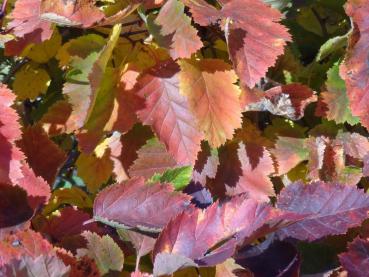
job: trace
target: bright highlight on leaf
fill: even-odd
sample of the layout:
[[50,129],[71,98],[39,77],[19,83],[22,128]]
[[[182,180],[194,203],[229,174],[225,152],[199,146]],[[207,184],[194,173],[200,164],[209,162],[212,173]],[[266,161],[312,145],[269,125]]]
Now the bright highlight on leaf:
[[369,206],[369,112],[368,81],[369,5],[367,0],[309,1],[274,0],[129,0],[4,0],[0,7],[0,276],[33,276],[68,277],[127,276],[136,277],[171,276],[245,277],[340,276],[368,277]]

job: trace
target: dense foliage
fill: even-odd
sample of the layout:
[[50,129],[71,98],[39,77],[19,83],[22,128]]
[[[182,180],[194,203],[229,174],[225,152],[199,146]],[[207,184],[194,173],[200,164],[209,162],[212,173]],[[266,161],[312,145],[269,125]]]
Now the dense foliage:
[[3,0],[1,8],[2,27],[0,39],[0,276],[82,276],[226,276],[285,277],[310,275],[368,277],[369,273],[369,132],[369,0],[98,0]]

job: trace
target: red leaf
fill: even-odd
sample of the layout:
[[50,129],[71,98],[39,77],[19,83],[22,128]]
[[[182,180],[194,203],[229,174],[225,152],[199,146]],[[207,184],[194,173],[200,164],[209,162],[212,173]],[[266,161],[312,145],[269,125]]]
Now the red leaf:
[[180,77],[180,85],[181,91],[188,99],[190,108],[197,119],[199,130],[204,132],[206,138],[213,147],[218,147],[223,144],[226,140],[232,138],[235,129],[241,127],[241,108],[239,100],[240,90],[234,83],[237,81],[237,77],[229,65],[218,59],[205,59],[200,61],[188,60],[182,60],[180,63],[181,68]]
[[[155,261],[154,272],[165,272],[162,274],[171,274],[170,270],[176,270],[184,265],[187,266],[195,264],[202,266],[211,266],[224,261],[233,255],[237,244],[247,243],[270,232],[279,228],[290,220],[295,220],[294,216],[290,214],[282,212],[266,204],[262,204],[253,199],[249,199],[244,196],[234,198],[220,206],[217,202],[205,210],[195,209],[191,209],[183,212],[171,220],[161,233],[155,245],[153,253]],[[163,257],[163,253],[168,258],[178,258],[177,264],[172,264],[164,265],[160,262]],[[179,261],[184,261],[181,266]]]
[[80,26],[84,28],[90,27],[96,23],[100,21],[105,17],[103,12],[98,9],[95,5],[93,0],[41,0],[41,17],[42,19],[57,23],[61,25],[74,26]]
[[0,183],[9,183],[20,178],[23,176],[21,171],[22,165],[21,161],[25,158],[16,146],[14,145],[15,141],[21,138],[20,126],[18,121],[19,119],[18,114],[11,107],[16,97],[12,93],[5,85],[1,85],[0,88],[0,158]]
[[72,112],[72,106],[66,100],[61,100],[52,105],[41,119],[40,122],[48,134],[49,136],[53,136],[58,135],[64,133],[68,133],[72,131],[67,124],[68,119]]
[[358,236],[355,240],[348,245],[348,251],[344,253],[339,255],[339,259],[343,267],[348,273],[350,277],[363,277],[367,276],[369,265],[369,240],[360,239]]
[[275,145],[275,149],[272,150],[272,153],[275,157],[277,161],[278,165],[278,175],[282,175],[287,173],[301,162],[307,159],[309,154],[306,148],[306,139],[279,136],[277,141]]
[[219,11],[202,0],[193,1],[187,0],[186,3],[189,7],[195,21],[201,25],[209,25],[222,19],[222,26],[225,30],[230,56],[236,71],[240,78],[242,83],[252,88],[266,73],[268,68],[274,64],[278,56],[282,54],[287,40],[290,41],[290,36],[284,26],[278,23],[282,16],[280,12],[272,8],[260,0],[237,0],[227,1]]
[[65,266],[64,264],[57,256],[48,254],[45,254],[34,258],[27,256],[19,260],[14,260],[3,268],[0,269],[0,275],[10,277],[31,276],[54,277],[65,277],[69,276],[70,271],[70,267]]
[[144,108],[144,99],[140,97],[134,93],[134,89],[137,83],[138,72],[128,67],[123,73],[120,77],[116,93],[116,100],[110,120],[106,127],[107,130],[116,130],[124,133],[130,130],[134,125],[138,121],[136,113],[139,110]]
[[313,241],[329,235],[337,235],[346,233],[349,228],[359,226],[367,217],[367,212],[369,208],[369,196],[362,191],[353,186],[346,186],[331,184],[321,182],[317,182],[307,185],[300,183],[291,184],[283,190],[278,197],[277,206],[280,209],[300,214],[311,215],[304,219],[285,228],[279,231],[280,238],[290,237],[302,240]]
[[198,154],[197,160],[194,166],[193,174],[192,179],[195,183],[198,183],[205,187],[207,182],[207,178],[215,178],[219,164],[219,158],[217,153],[211,152],[211,150],[208,144],[204,142],[200,145],[202,145],[202,150]]
[[138,177],[142,176],[147,180],[149,179],[156,173],[162,174],[167,170],[176,166],[177,165],[175,161],[171,155],[167,151],[164,145],[156,140],[151,140],[137,152],[138,157],[130,168],[129,173],[130,177]]
[[15,98],[10,91],[5,85],[1,85],[0,88],[0,145],[0,183],[15,185],[17,185],[25,189],[30,196],[39,196],[44,197],[46,202],[50,196],[50,190],[49,186],[41,177],[37,177],[25,161],[25,158],[23,154],[15,145],[15,141],[19,139],[21,135],[20,130],[20,126],[18,120],[19,118],[17,114],[11,107]]
[[145,125],[151,125],[154,131],[177,161],[177,163],[182,165],[193,164],[200,149],[200,142],[202,137],[196,127],[194,119],[190,111],[185,97],[181,95],[179,90],[178,67],[175,63],[169,61],[165,64],[161,64],[142,76],[139,80],[139,85],[138,94],[143,97],[146,96],[146,108],[138,112],[138,116]]
[[47,182],[44,181],[42,177],[37,177],[32,170],[27,164],[24,164],[22,168],[22,172],[23,176],[22,178],[18,180],[17,184],[21,187],[27,191],[28,195],[33,196],[37,196],[44,197],[46,203],[50,197],[51,193],[50,191],[50,187]]
[[101,276],[94,260],[93,259],[86,256],[83,257],[78,260],[69,252],[62,250],[57,249],[57,255],[64,263],[66,265],[71,267],[70,276],[73,277],[99,277]]
[[174,192],[173,186],[169,184],[161,184],[145,185],[143,177],[139,178],[133,178],[126,182],[108,187],[98,194],[94,203],[94,218],[108,224],[115,224],[124,226],[127,228],[136,228],[156,232],[165,226],[166,223],[174,216],[186,208],[189,203],[190,197],[184,194],[178,192]]
[[59,168],[63,164],[66,159],[65,153],[51,140],[45,132],[40,125],[35,125],[24,129],[22,139],[19,143],[20,148],[26,156],[27,161],[34,171],[38,176],[42,176],[48,183],[52,184],[54,181]]
[[369,128],[369,113],[368,115],[369,103],[367,100],[368,96],[368,87],[369,85],[367,75],[369,68],[368,63],[366,62],[368,54],[368,49],[367,45],[369,38],[369,23],[366,19],[369,11],[369,3],[365,0],[349,0],[346,5],[345,8],[347,15],[351,17],[355,27],[352,33],[350,43],[347,54],[347,57],[341,65],[340,69],[341,77],[346,81],[347,92],[350,102],[350,106],[352,114],[359,117],[363,125],[367,128]]
[[32,217],[34,212],[29,203],[27,195],[25,191],[18,187],[14,187],[9,185],[0,184],[0,229],[15,226],[27,221]]
[[133,163],[138,157],[137,152],[141,147],[145,145],[146,141],[151,138],[152,138],[153,134],[150,128],[146,126],[139,125],[137,124],[128,132],[121,137],[121,141],[122,147],[121,153],[119,159],[122,163],[124,169],[128,172],[128,170]]
[[275,196],[273,184],[268,176],[275,172],[273,161],[268,151],[264,148],[262,151],[262,155],[257,164],[256,167],[253,166],[251,160],[246,151],[245,144],[241,143],[240,142],[238,150],[238,157],[241,163],[242,174],[240,178],[235,187],[231,187],[226,185],[227,195],[235,195],[245,193],[247,193],[249,197],[257,200],[269,202],[269,196]]
[[94,232],[99,232],[98,224],[94,223],[90,223],[86,224],[84,223],[92,218],[89,214],[71,207],[67,207],[60,210],[60,215],[51,217],[51,218],[42,229],[42,232],[47,233],[54,240],[63,244],[63,240],[73,236],[80,235],[84,231],[88,230]]
[[184,12],[184,5],[180,1],[176,0],[168,0],[160,10],[159,14],[155,21],[161,28],[160,33],[164,36],[171,36],[170,54],[173,59],[182,58],[190,58],[193,53],[200,49],[203,45],[200,39],[197,35],[197,31],[191,24],[191,20]]
[[147,254],[152,251],[155,243],[156,239],[153,238],[139,233],[137,232],[126,230],[121,229],[117,231],[119,232],[117,233],[121,236],[120,237],[131,242],[136,250],[137,261],[138,260],[139,262],[139,259]]
[[41,20],[40,15],[40,10],[41,0],[16,0],[15,7],[11,15],[11,20],[6,28],[13,29],[13,33],[18,37],[23,38],[29,43],[39,43],[46,40],[51,38],[52,32],[53,32],[51,23]]
[[27,230],[25,231],[21,231],[14,234],[11,234],[4,238],[0,242],[0,267],[6,264],[15,259],[19,259],[25,255],[30,257],[35,258],[41,255],[45,255],[49,253],[53,248],[51,244],[47,240],[43,239],[41,235],[31,230]]

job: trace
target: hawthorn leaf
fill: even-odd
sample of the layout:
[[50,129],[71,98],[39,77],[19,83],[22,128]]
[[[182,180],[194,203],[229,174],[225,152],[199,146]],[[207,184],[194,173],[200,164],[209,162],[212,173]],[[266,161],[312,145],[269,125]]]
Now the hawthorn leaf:
[[315,93],[307,86],[296,83],[297,84],[291,84],[275,87],[266,91],[262,98],[257,103],[252,103],[245,107],[245,111],[268,111],[273,114],[283,116],[288,118],[292,120],[297,120],[304,116],[304,111],[307,105],[317,100]]
[[53,32],[51,23],[41,20],[40,15],[40,10],[41,0],[18,0],[15,4],[14,10],[11,14],[11,20],[7,26],[8,29],[12,29],[14,34],[18,37],[23,38],[29,43],[39,43],[46,40],[51,38]]
[[77,26],[87,28],[102,20],[105,16],[103,12],[95,5],[95,1],[77,0],[41,0],[40,17],[43,20],[52,22],[62,26]]
[[107,273],[111,270],[117,271],[121,271],[123,267],[124,259],[124,255],[122,251],[112,238],[108,235],[101,237],[95,233],[88,231],[84,231],[82,234],[87,241],[87,248],[77,249],[77,256],[80,257],[87,256],[95,260],[96,264],[99,269],[100,273],[103,275]]
[[71,253],[66,251],[63,249],[57,249],[57,254],[60,259],[64,262],[64,264],[71,267],[70,274],[69,276],[78,277],[93,277],[100,276],[100,274],[99,269],[98,269],[94,260],[86,256],[84,256],[78,259]]
[[60,100],[53,104],[43,116],[40,120],[39,123],[50,137],[52,137],[64,133],[68,133],[71,131],[67,125],[68,118],[69,118],[72,112],[72,108],[69,102],[65,100]]
[[122,239],[126,241],[130,241],[133,245],[136,251],[137,255],[137,260],[151,252],[154,246],[156,239],[153,238],[133,231],[122,229],[117,229],[117,232]]
[[0,157],[0,183],[9,183],[21,178],[23,176],[21,171],[22,167],[21,161],[23,160],[24,156],[17,147],[14,146],[15,141],[21,139],[21,134],[19,121],[19,117],[15,110],[10,107],[14,104],[15,96],[5,85],[0,85],[0,147],[1,154]]
[[369,196],[362,191],[353,186],[346,186],[321,182],[316,182],[308,185],[298,182],[290,185],[281,191],[277,201],[277,207],[282,210],[303,214],[310,215],[304,219],[280,230],[278,234],[280,238],[292,237],[301,240],[313,241],[331,235],[337,235],[346,233],[349,228],[359,226],[368,216]]
[[176,167],[177,164],[173,157],[167,151],[164,144],[160,143],[157,139],[151,139],[140,149],[137,152],[138,157],[130,168],[128,172],[131,177],[137,177],[141,176],[148,180],[156,174],[161,174],[173,167]]
[[295,167],[301,162],[308,159],[309,155],[309,152],[306,147],[305,139],[288,137],[279,136],[275,144],[275,148],[271,151],[277,161],[278,165],[278,175],[282,175],[285,174]]
[[26,190],[29,196],[42,197],[46,203],[49,200],[51,192],[50,191],[50,187],[48,183],[41,177],[40,176],[36,176],[32,169],[30,168],[28,164],[24,163],[22,167],[22,173],[23,177],[17,180],[16,184]]
[[24,256],[29,256],[33,258],[36,258],[41,255],[46,255],[52,251],[53,247],[49,242],[42,237],[40,233],[35,233],[37,232],[30,230],[19,231],[15,233],[12,233],[1,239],[0,244],[0,267],[3,266],[13,260],[22,258]]
[[340,262],[344,269],[348,272],[349,276],[357,277],[361,277],[367,275],[367,270],[369,266],[369,241],[358,237],[348,245],[348,251],[339,255]]
[[63,150],[60,149],[47,135],[40,125],[34,125],[24,129],[22,136],[22,140],[18,144],[20,148],[25,155],[28,163],[32,168],[37,176],[42,176],[48,183],[53,184],[59,169],[66,159],[66,156]]
[[62,43],[62,38],[58,30],[56,29],[55,29],[50,39],[46,40],[41,43],[35,44],[30,47],[30,49],[26,48],[26,56],[29,58],[33,61],[39,63],[46,63],[56,55]]
[[67,204],[75,206],[82,209],[88,209],[92,208],[93,204],[92,200],[90,198],[86,192],[79,188],[74,186],[70,188],[62,188],[54,190],[51,195],[49,203],[44,207],[43,212],[44,215],[48,215],[59,208],[61,206]]
[[82,232],[87,230],[93,232],[97,232],[101,231],[98,227],[97,223],[84,223],[91,219],[91,216],[87,213],[69,206],[59,210],[60,215],[55,215],[50,218],[42,228],[42,232],[47,234],[55,241],[60,242],[63,246],[63,242],[74,236],[79,236]]
[[72,62],[75,56],[76,56],[82,59],[86,59],[91,53],[96,52],[100,52],[106,43],[105,39],[102,36],[94,34],[90,34],[82,36],[75,39],[71,39],[60,48],[57,53],[56,57],[59,61],[60,66],[65,66]]
[[181,190],[185,188],[190,182],[192,174],[192,168],[191,166],[187,166],[185,167],[180,167],[172,169],[166,170],[164,173],[160,174],[155,174],[150,180],[150,182],[154,182],[169,183],[173,185],[176,190]]
[[156,276],[170,275],[179,270],[191,267],[197,266],[197,264],[191,260],[191,259],[181,255],[163,252],[158,254],[157,255],[155,259],[153,272],[155,277]]
[[219,164],[219,159],[217,150],[213,149],[209,148],[211,147],[206,143],[204,141],[201,145],[202,149],[198,154],[197,160],[194,166],[193,172],[192,175],[192,180],[196,183],[198,183],[205,187],[206,186],[207,178],[215,178]]
[[36,98],[41,94],[47,93],[46,92],[50,81],[50,77],[45,69],[39,67],[35,64],[27,64],[22,66],[22,67],[15,75],[15,79],[13,85],[13,90],[17,95],[19,100],[24,100],[28,98],[32,100]]
[[104,129],[108,131],[112,130],[116,130],[122,133],[125,133],[131,129],[138,120],[136,113],[145,107],[144,103],[144,99],[139,96],[135,93],[135,87],[137,83],[137,79],[140,73],[133,64],[127,64],[124,68],[120,73],[119,79],[116,91],[116,98],[114,104],[113,111],[109,120]]
[[198,122],[199,129],[204,132],[206,138],[213,147],[217,147],[224,143],[227,139],[231,139],[235,129],[241,127],[241,109],[239,101],[240,89],[234,84],[238,78],[229,65],[218,59],[205,59],[200,61],[190,60],[184,60],[180,61],[181,70],[180,75],[180,88],[182,93],[187,96],[190,107]]
[[153,134],[149,126],[143,126],[137,123],[132,129],[125,134],[121,136],[121,146],[122,144],[121,154],[119,158],[125,171],[127,172],[134,162],[138,157],[137,153],[140,148],[144,146],[149,139],[153,137]]
[[369,9],[369,3],[364,0],[351,0],[346,3],[345,10],[347,15],[351,17],[353,22],[355,25],[354,29],[349,40],[350,41],[345,61],[340,65],[340,73],[346,84],[347,93],[350,103],[350,108],[353,116],[359,117],[361,122],[364,127],[369,128],[368,107],[367,95],[368,79],[367,80],[368,65],[365,61],[368,54],[367,42],[369,38],[368,23],[365,19]]
[[201,0],[186,0],[184,3],[190,7],[190,11],[196,23],[205,26],[221,21],[222,27],[225,31],[230,57],[232,61],[236,72],[241,79],[241,83],[251,88],[265,75],[269,67],[273,66],[278,56],[283,54],[285,43],[291,40],[290,36],[285,27],[277,22],[281,19],[282,15],[279,11],[270,7],[261,0],[241,0],[223,1],[222,9],[218,10],[214,7]]
[[369,151],[369,142],[368,138],[363,136],[358,133],[348,133],[344,132],[346,133],[340,133],[337,135],[337,139],[338,143],[342,144],[345,154],[354,158],[358,159],[363,160]]
[[170,36],[172,41],[169,46],[169,51],[171,56],[174,60],[178,58],[190,58],[193,53],[200,49],[203,45],[200,39],[197,34],[197,30],[191,25],[191,18],[187,16],[184,12],[184,5],[180,1],[176,0],[168,0],[163,6],[160,11],[155,21],[156,25],[157,24],[161,27],[160,31],[161,35],[166,36]]
[[291,40],[290,36],[286,28],[277,22],[281,19],[281,13],[277,10],[271,8],[259,0],[255,1],[249,0],[234,0],[226,3],[223,7],[221,11],[223,19],[228,18],[233,22],[226,25],[226,37],[230,56],[236,71],[240,78],[242,83],[252,88],[265,74],[270,66],[273,66],[278,56],[282,55],[287,41]]
[[78,174],[86,184],[89,191],[94,193],[98,191],[101,186],[108,181],[113,172],[114,164],[110,157],[110,149],[105,150],[107,151],[102,151],[102,153],[97,153],[96,149],[92,154],[86,154],[82,152],[77,159],[76,164]]
[[169,184],[162,184],[158,183],[154,184],[146,185],[142,176],[138,178],[133,178],[120,184],[109,186],[99,193],[96,198],[94,204],[94,218],[97,220],[109,225],[122,227],[126,229],[135,228],[151,232],[157,232],[161,230],[171,218],[189,206],[190,197],[179,192],[174,192],[174,188]]
[[61,259],[54,255],[46,254],[33,258],[26,256],[18,260],[13,260],[8,264],[4,267],[0,269],[0,273],[2,276],[15,277],[35,276],[56,277],[65,277],[69,276],[70,272],[70,267],[65,265]]
[[327,80],[326,84],[327,88],[327,91],[321,93],[322,101],[327,105],[328,111],[326,112],[326,116],[328,120],[333,120],[338,124],[347,122],[351,125],[355,125],[359,122],[359,118],[353,116],[349,107],[349,100],[347,95],[345,82],[341,78],[339,74],[339,65],[335,64],[327,73]]
[[150,125],[159,138],[166,146],[168,150],[173,156],[179,165],[185,165],[194,164],[197,154],[200,149],[200,144],[202,136],[198,130],[194,118],[190,112],[186,98],[180,93],[179,84],[178,67],[173,61],[168,61],[163,64],[159,64],[141,77],[138,81],[140,87],[137,92],[141,96],[146,98],[146,107],[137,112],[139,119],[146,125]]
[[[159,236],[156,242],[153,253],[154,261],[154,272],[165,272],[165,274],[170,274],[182,267],[193,266],[193,262],[200,266],[211,266],[222,262],[233,255],[237,244],[246,243],[275,230],[279,228],[291,220],[296,220],[293,214],[285,213],[275,209],[269,205],[246,197],[247,196],[244,195],[233,198],[221,206],[216,202],[205,210],[195,209],[190,209],[181,213],[172,219],[163,230]],[[161,263],[163,257],[174,261],[166,264]]]
[[26,192],[22,189],[18,187],[2,184],[0,184],[0,230],[6,228],[18,225],[31,219],[34,212],[29,202]]
[[274,166],[273,161],[268,151],[264,147],[262,155],[256,167],[253,166],[251,161],[246,150],[246,147],[244,143],[240,143],[237,151],[239,159],[241,163],[242,174],[239,179],[235,187],[233,187],[226,185],[226,193],[231,196],[239,194],[246,193],[249,197],[257,200],[262,201],[269,202],[269,197],[275,195],[273,184],[268,176],[274,173]]

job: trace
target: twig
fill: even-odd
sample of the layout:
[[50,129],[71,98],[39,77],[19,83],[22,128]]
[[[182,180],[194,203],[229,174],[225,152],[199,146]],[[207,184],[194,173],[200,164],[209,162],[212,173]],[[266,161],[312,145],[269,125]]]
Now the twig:
[[20,61],[14,64],[12,68],[11,68],[9,72],[4,78],[2,82],[2,83],[7,84],[9,83],[11,79],[18,70],[25,64],[29,61],[27,58],[25,58]]

